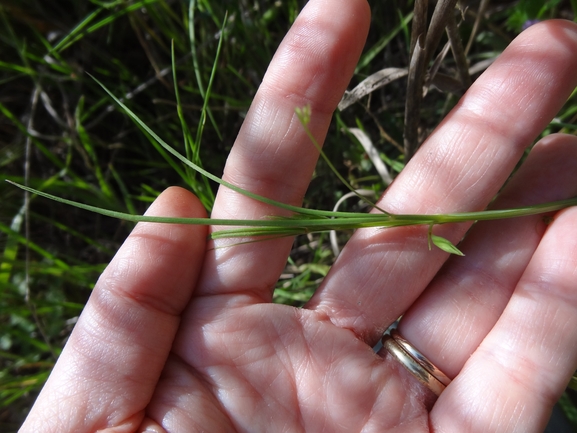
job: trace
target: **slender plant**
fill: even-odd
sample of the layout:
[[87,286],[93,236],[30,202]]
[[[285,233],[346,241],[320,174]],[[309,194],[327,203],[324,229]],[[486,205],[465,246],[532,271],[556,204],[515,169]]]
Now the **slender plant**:
[[[279,202],[253,193],[230,183],[214,175],[188,159],[169,145],[131,110],[100,83],[102,87],[139,127],[154,139],[160,146],[187,166],[206,178],[255,200],[292,212],[292,215],[286,217],[272,216],[259,220],[162,217],[128,214],[69,200],[13,182],[9,182],[30,193],[102,215],[133,222],[146,222],[228,226],[237,227],[211,232],[212,239],[225,238],[250,238],[257,237],[263,240],[319,232],[376,227],[382,228],[415,225],[423,225],[428,226],[429,249],[432,244],[449,253],[463,255],[461,251],[447,239],[433,234],[433,226],[443,224],[469,222],[519,217],[557,211],[577,204],[576,198],[512,209],[428,215],[424,214],[391,214],[377,207],[375,213],[342,212],[308,209]],[[297,115],[308,137],[332,170],[349,189],[354,190],[336,170],[324,153],[309,128],[311,113],[310,106],[296,108]]]

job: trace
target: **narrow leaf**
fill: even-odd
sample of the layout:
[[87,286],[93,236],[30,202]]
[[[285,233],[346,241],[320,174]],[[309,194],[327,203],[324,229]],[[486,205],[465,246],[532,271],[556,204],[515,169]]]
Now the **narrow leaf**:
[[430,239],[434,245],[442,250],[451,254],[459,255],[460,257],[465,255],[454,245],[447,239],[442,237],[430,234]]

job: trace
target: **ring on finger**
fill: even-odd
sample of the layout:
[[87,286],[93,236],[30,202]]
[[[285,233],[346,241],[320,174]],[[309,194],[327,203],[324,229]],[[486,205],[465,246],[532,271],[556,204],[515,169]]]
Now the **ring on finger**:
[[423,384],[429,388],[435,395],[439,396],[445,388],[451,381],[446,375],[395,330],[393,330],[390,334],[383,337],[382,342],[385,349],[408,371]]

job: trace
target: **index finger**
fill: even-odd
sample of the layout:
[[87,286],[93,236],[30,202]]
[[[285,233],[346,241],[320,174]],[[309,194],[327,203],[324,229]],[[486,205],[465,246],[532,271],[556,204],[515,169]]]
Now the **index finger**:
[[[295,108],[310,105],[312,113],[309,128],[319,143],[323,142],[335,109],[350,80],[364,44],[369,25],[370,13],[366,0],[311,0],[307,4],[278,48],[248,113],[227,161],[223,179],[248,191],[288,204],[299,205],[307,188],[318,157],[318,151],[305,132],[295,112]],[[271,301],[272,289],[284,267],[293,240],[285,238],[271,241],[258,242],[213,250],[207,255],[203,277],[196,294],[250,293],[258,301]],[[226,188],[220,188],[211,217],[234,219],[255,219],[280,214],[279,209],[239,194]]]

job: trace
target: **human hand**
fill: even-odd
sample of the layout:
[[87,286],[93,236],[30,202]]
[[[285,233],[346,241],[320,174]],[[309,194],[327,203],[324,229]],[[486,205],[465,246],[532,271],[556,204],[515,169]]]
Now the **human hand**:
[[[461,246],[465,258],[449,258],[441,250],[428,251],[426,226],[358,230],[342,252],[322,286],[303,309],[271,304],[272,289],[286,262],[292,239],[282,239],[214,249],[205,245],[206,227],[141,223],[135,229],[100,278],[52,374],[25,423],[21,432],[244,431],[252,432],[513,431],[526,432],[543,430],[551,408],[577,366],[577,286],[577,208],[561,211],[547,227],[541,216],[476,224]],[[378,206],[394,213],[444,213],[483,209],[501,188],[527,147],[555,114],[577,84],[577,26],[558,21],[536,25],[519,37],[474,85],[435,131],[383,196]],[[310,104],[312,109],[311,131],[322,142],[333,112],[350,78],[361,51],[369,25],[369,11],[365,0],[311,0],[281,45],[258,92],[227,163],[224,178],[235,185],[282,202],[299,205],[319,154],[304,133],[293,109]],[[557,135],[541,141],[492,207],[512,207],[566,198],[577,195],[577,138]],[[391,356],[371,350],[385,329],[404,313],[399,332],[454,380],[437,399]],[[212,216],[216,218],[258,218],[280,211],[221,187]],[[200,217],[205,214],[198,200],[183,189],[170,188],[149,208],[148,215]],[[470,226],[463,224],[438,227],[436,233],[457,242]]]

